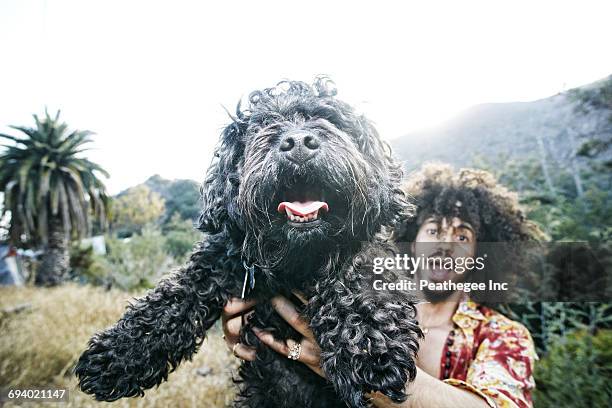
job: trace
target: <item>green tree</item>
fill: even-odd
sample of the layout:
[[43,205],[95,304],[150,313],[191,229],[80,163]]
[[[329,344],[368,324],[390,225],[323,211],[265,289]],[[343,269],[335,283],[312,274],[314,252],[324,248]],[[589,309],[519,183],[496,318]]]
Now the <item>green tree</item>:
[[87,235],[91,226],[92,217],[105,225],[109,199],[98,173],[108,177],[108,173],[98,165],[79,155],[85,150],[84,145],[91,141],[92,132],[75,130],[69,133],[67,124],[59,121],[59,110],[53,118],[46,112],[42,120],[34,114],[36,127],[11,127],[22,133],[21,138],[0,133],[1,138],[11,140],[13,144],[3,146],[7,149],[0,155],[0,191],[4,193],[3,215],[8,211],[11,216],[9,231],[10,240],[17,245],[42,246],[44,251],[36,276],[36,283],[40,285],[53,285],[59,283],[65,278],[69,268],[69,241],[71,237],[81,237]]
[[536,365],[534,374],[537,386],[534,395],[535,406],[543,408],[564,406],[571,407],[596,407],[609,406],[609,402],[612,397],[612,385],[609,380],[612,376],[612,330],[600,330],[593,335],[582,330],[578,330],[564,337],[556,339],[547,355]]
[[182,219],[194,221],[198,218],[201,207],[200,194],[200,186],[198,182],[187,179],[167,180],[156,174],[147,179],[144,184],[152,190],[161,195],[165,201],[165,213],[162,220],[162,224],[168,223],[173,215],[178,212]]
[[164,227],[163,231],[165,238],[165,249],[176,259],[182,261],[193,248],[195,243],[201,238],[201,232],[196,229],[192,221],[182,219],[179,213],[177,211]]
[[166,220],[169,221],[174,214],[178,213],[182,219],[193,222],[197,220],[201,207],[199,185],[197,182],[190,180],[177,180],[170,182],[166,190]]
[[139,185],[125,191],[118,196],[113,203],[112,228],[121,237],[125,237],[130,236],[135,233],[140,233],[143,227],[148,224],[157,222],[164,213],[165,209],[165,204],[164,200],[160,195],[144,185]]

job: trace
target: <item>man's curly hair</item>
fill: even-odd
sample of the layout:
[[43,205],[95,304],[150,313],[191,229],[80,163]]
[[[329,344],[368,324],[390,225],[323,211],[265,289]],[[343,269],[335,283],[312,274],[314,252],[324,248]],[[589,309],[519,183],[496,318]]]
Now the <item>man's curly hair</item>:
[[404,191],[413,198],[417,206],[417,212],[415,217],[408,219],[404,226],[405,230],[402,237],[410,241],[414,240],[421,224],[427,217],[458,217],[474,226],[478,242],[509,242],[539,240],[545,236],[536,224],[528,220],[519,204],[518,195],[499,184],[491,173],[484,170],[464,168],[455,173],[450,165],[439,163],[428,163],[408,177],[403,187]]
[[[432,217],[437,219],[457,217],[471,224],[474,229],[478,243],[495,243],[483,249],[483,245],[477,245],[476,257],[482,256],[484,251],[489,252],[489,264],[496,266],[487,270],[487,279],[504,275],[502,279],[516,278],[528,270],[529,255],[525,249],[534,247],[525,243],[536,243],[546,238],[539,226],[526,218],[524,211],[519,204],[518,195],[497,182],[496,178],[489,171],[467,168],[462,168],[456,173],[449,164],[435,163],[427,163],[419,170],[409,175],[403,186],[404,191],[412,198],[417,207],[414,217],[407,218],[395,235],[396,242],[413,242],[420,227],[427,218]],[[480,281],[486,277],[473,272],[471,280]]]

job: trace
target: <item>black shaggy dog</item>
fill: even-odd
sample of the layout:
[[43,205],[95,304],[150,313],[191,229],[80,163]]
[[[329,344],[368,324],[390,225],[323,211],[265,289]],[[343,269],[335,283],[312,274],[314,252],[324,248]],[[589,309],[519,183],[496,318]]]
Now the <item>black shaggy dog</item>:
[[[389,256],[394,249],[381,234],[410,208],[400,188],[401,170],[369,121],[335,96],[334,84],[326,78],[318,78],[312,86],[302,82],[284,81],[275,87],[250,94],[247,110],[238,105],[236,118],[224,131],[202,189],[204,204],[199,227],[206,235],[194,250],[187,264],[141,299],[137,300],[114,326],[94,336],[75,367],[81,389],[100,400],[111,401],[124,397],[143,396],[144,390],[160,384],[184,359],[190,359],[202,343],[208,329],[218,320],[229,297],[243,295],[260,300],[241,333],[243,343],[257,347],[257,361],[243,363],[239,371],[240,391],[235,404],[241,407],[368,407],[366,392],[379,391],[395,401],[406,400],[405,384],[415,376],[414,357],[420,332],[414,318],[416,309],[407,297],[374,292],[368,284],[372,273],[366,268],[373,256]],[[288,359],[262,345],[251,329],[252,325],[272,331],[277,338],[300,340],[300,335],[275,313],[268,300],[277,293],[290,297],[292,289],[302,291],[310,301],[301,311],[308,318],[321,350],[321,363],[327,382],[299,362]]]

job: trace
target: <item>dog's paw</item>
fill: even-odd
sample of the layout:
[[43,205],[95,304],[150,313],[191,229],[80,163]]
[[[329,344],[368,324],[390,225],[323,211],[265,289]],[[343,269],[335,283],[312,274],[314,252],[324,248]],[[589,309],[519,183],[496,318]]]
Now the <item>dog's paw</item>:
[[418,339],[422,334],[412,316],[409,305],[401,305],[386,303],[367,310],[355,310],[343,319],[338,319],[335,326],[326,332],[320,332],[319,342],[322,350],[321,359],[323,369],[335,388],[340,397],[352,407],[359,408],[368,406],[368,393],[379,392],[395,402],[404,402],[408,397],[406,390],[407,383],[414,380],[416,373],[416,366],[414,358],[418,350]]
[[353,408],[360,408],[369,407],[368,395],[377,391],[397,403],[404,402],[408,397],[406,390],[407,383],[416,376],[416,366],[410,353],[397,350],[390,350],[385,353],[372,353],[365,349],[355,353],[337,353],[333,358],[324,358],[324,369],[329,379],[334,385],[339,396]]
[[121,342],[113,333],[113,329],[96,335],[90,340],[88,348],[80,357],[74,371],[79,380],[79,387],[83,392],[94,395],[98,401],[113,401],[125,397],[143,396],[145,387],[154,385],[157,381],[154,377],[155,365],[151,364],[146,373],[141,370],[143,359],[142,351],[137,348],[129,349],[133,344],[129,342]]

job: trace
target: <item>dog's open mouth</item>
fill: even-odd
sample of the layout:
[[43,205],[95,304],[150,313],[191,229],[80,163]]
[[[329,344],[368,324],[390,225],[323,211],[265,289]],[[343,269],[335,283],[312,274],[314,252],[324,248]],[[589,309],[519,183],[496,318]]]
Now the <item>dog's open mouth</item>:
[[297,201],[292,202],[282,201],[278,207],[278,212],[282,213],[286,213],[288,221],[289,220],[296,223],[308,223],[320,220],[319,219],[319,213],[321,213],[329,211],[329,207],[327,203],[323,201],[303,201],[305,202]]
[[278,212],[286,215],[288,224],[295,226],[313,226],[320,223],[322,216],[329,211],[329,206],[320,193],[320,192],[315,193],[308,191],[294,192],[286,194],[285,200],[280,202],[277,208]]

